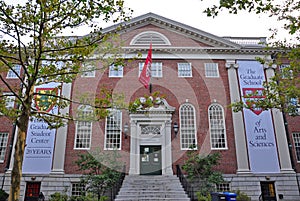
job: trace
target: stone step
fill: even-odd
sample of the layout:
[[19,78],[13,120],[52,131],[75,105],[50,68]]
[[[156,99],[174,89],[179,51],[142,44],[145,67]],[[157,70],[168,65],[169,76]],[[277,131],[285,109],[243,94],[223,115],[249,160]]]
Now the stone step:
[[142,176],[144,175],[130,175],[125,177],[123,184],[115,200],[116,201],[125,201],[129,200],[134,201],[144,201],[163,200],[170,201],[168,200],[177,201],[188,201],[190,200],[184,190],[178,178],[174,175]]

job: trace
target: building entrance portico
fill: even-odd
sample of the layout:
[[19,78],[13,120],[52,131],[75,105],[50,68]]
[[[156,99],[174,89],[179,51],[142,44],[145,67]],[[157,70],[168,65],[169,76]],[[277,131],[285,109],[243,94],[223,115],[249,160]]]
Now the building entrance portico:
[[149,174],[173,175],[172,164],[172,157],[171,136],[172,114],[175,110],[175,108],[170,106],[163,98],[158,106],[152,107],[146,111],[142,110],[130,114],[130,164],[129,173],[130,175]]

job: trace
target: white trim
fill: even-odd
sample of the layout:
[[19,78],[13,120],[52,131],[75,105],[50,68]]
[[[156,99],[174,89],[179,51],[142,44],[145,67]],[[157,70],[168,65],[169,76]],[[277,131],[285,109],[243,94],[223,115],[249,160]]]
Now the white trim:
[[[130,43],[130,45],[148,45],[152,42],[155,45],[171,45],[171,44],[168,38],[164,35],[158,32],[154,31],[146,31],[141,33],[140,33],[133,37],[133,38]],[[153,36],[157,36],[159,38],[165,43],[163,44],[155,44],[155,42],[154,41],[150,41],[146,43],[144,43],[136,44],[139,39],[144,36],[147,36],[145,35],[150,35],[150,38],[153,34]]]
[[[104,150],[121,150],[122,144],[122,112],[121,110],[113,109],[109,109],[109,110],[111,114],[107,116],[105,119],[105,130],[104,145]],[[120,124],[119,122],[120,129],[119,127],[120,131],[119,133],[120,141],[119,148],[107,148],[106,139],[107,141],[107,117],[114,114],[112,114],[114,112],[119,112],[120,116],[119,119],[120,117]],[[117,134],[116,132],[115,134]]]
[[[228,148],[227,141],[226,126],[224,114],[224,109],[221,104],[216,103],[212,103],[208,108],[208,117],[209,125],[210,141],[211,149],[214,150],[227,150]],[[223,124],[222,124],[224,132],[224,141],[225,147],[220,148],[212,147],[212,139],[211,135],[212,135],[211,131],[212,127],[211,126],[210,111],[211,107],[213,107],[214,106],[219,106],[221,110],[222,114],[222,120]]]
[[[194,106],[190,103],[184,103],[180,105],[179,110],[179,114],[180,128],[180,132],[179,130],[180,136],[180,149],[183,150],[190,150],[190,148],[183,148],[182,139],[182,129],[183,127],[181,123],[182,118],[181,111],[182,107],[187,105],[191,106],[191,107],[193,110],[194,113],[193,116],[194,123],[193,121],[194,126],[193,131],[194,129],[194,142],[195,142],[194,144],[196,147],[193,148],[193,150],[197,150],[198,147],[197,146],[198,145],[197,140],[197,130],[196,121],[197,123],[196,118],[196,111]],[[191,143],[189,146],[192,145]]]

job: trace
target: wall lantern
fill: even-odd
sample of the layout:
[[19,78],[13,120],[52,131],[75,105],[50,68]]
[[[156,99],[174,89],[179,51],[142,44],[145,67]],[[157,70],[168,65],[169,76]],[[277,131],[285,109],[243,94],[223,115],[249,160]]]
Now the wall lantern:
[[173,128],[173,130],[176,138],[179,128],[178,124],[175,122],[174,121]]
[[123,131],[125,135],[125,138],[126,140],[129,132],[129,127],[127,123],[125,123],[124,126]]

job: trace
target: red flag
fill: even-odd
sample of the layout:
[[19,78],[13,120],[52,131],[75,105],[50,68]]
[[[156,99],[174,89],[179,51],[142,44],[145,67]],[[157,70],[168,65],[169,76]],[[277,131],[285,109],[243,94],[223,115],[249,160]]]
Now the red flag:
[[152,44],[150,44],[150,48],[148,52],[148,55],[145,62],[141,73],[139,77],[139,81],[144,85],[144,87],[148,89],[150,81],[151,75],[151,69],[150,69],[152,62]]

